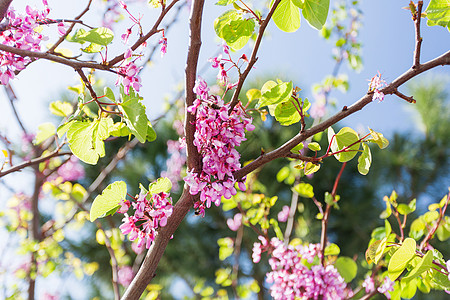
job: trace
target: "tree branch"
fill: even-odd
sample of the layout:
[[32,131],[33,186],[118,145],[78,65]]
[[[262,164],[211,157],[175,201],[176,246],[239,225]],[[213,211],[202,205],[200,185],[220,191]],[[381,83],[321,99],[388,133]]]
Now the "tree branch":
[[[352,114],[360,110],[370,103],[372,102],[372,94],[366,94],[356,102],[345,110],[339,112],[333,116],[319,124],[306,130],[306,131],[298,134],[294,137],[278,148],[270,152],[262,154],[262,155],[233,174],[236,179],[238,180],[253,171],[271,161],[278,158],[288,156],[291,149],[308,138],[315,134],[323,131],[334,124]],[[424,72],[441,65],[450,65],[450,50],[442,55],[415,68],[411,68],[393,81],[380,91],[386,95],[390,94],[394,94],[397,88],[411,79]]]
[[55,157],[67,155],[71,155],[73,153],[69,152],[59,152],[59,148],[52,153],[48,155],[30,160],[26,161],[11,168],[3,172],[0,172],[0,178],[13,172],[19,171],[20,170],[26,167],[38,164],[47,160]]
[[[123,295],[122,300],[138,300],[148,284],[156,274],[155,272],[159,262],[171,237],[182,221],[193,204],[196,197],[191,195],[188,188],[185,187],[181,196],[174,207],[173,213],[169,218],[166,226],[161,228],[147,253],[142,265],[132,282]],[[195,95],[193,89],[197,73],[197,67],[199,54],[201,46],[201,29],[204,0],[193,0],[191,8],[190,25],[190,38],[186,68],[186,107],[192,105],[195,99]],[[200,156],[193,144],[195,128],[195,116],[186,111],[185,127],[188,159],[188,167],[192,169],[201,161]],[[171,5],[176,1],[174,0]]]
[[423,1],[418,1],[417,8],[416,12],[413,15],[413,20],[415,24],[415,48],[414,55],[413,68],[415,68],[420,65],[420,56],[421,50],[422,38],[420,32],[421,17],[422,13]]
[[3,20],[6,13],[12,1],[13,0],[0,0],[0,23]]
[[252,52],[251,57],[247,66],[243,73],[239,77],[238,84],[233,94],[230,106],[230,111],[237,105],[240,92],[243,86],[244,82],[257,60],[256,56],[264,34],[264,32],[276,8],[281,1],[282,0],[275,0],[266,18],[262,23],[260,27],[256,41]]

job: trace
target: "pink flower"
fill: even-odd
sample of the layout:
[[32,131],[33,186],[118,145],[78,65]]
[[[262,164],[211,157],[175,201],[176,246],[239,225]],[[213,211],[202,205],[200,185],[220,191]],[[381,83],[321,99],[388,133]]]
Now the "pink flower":
[[373,98],[371,99],[376,100],[377,98],[380,102],[383,101],[384,97],[384,94],[378,90],[380,89],[386,85],[386,83],[381,77],[381,75],[378,71],[378,74],[371,78],[370,82],[369,83],[369,92],[373,92]]
[[58,23],[58,32],[60,36],[64,36],[66,34],[66,30],[65,26],[63,22],[59,22],[61,23]]
[[62,177],[64,181],[75,181],[79,180],[83,178],[85,174],[84,169],[79,160],[79,159],[74,156],[72,156],[68,161],[58,168],[57,173],[58,175]]
[[167,38],[165,38],[164,35],[159,41],[160,46],[161,44],[161,57],[163,57],[167,52]]
[[286,222],[288,218],[290,210],[289,206],[285,206],[287,205],[283,206],[282,211],[281,210],[278,214],[278,221],[281,222]]
[[367,294],[373,292],[375,289],[375,284],[373,278],[372,278],[369,276],[368,275],[362,284],[362,287],[364,287]]
[[128,287],[132,281],[134,277],[134,274],[132,268],[129,266],[122,266],[124,267],[119,267],[118,274],[118,283],[125,287]]
[[254,263],[258,263],[260,261],[261,257],[262,250],[261,249],[261,244],[256,242],[255,242],[253,246],[252,253],[252,260]]
[[393,291],[394,289],[394,282],[389,279],[390,278],[386,276],[383,283],[380,287],[378,287],[377,291],[380,293],[385,295],[387,299],[390,299],[391,297],[389,291]]
[[227,222],[228,227],[233,231],[237,231],[241,225],[242,223],[242,214],[238,213],[233,217],[235,218],[231,219],[228,219]]

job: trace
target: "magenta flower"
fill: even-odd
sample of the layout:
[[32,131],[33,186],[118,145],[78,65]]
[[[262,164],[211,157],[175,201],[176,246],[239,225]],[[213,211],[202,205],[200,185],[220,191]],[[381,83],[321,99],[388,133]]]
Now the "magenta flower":
[[381,75],[378,71],[378,74],[371,78],[370,82],[369,83],[369,92],[373,92],[373,98],[371,99],[376,100],[377,98],[380,102],[383,101],[384,97],[384,94],[378,90],[380,89],[386,85],[386,83],[381,77]]
[[161,44],[161,57],[163,57],[167,52],[167,38],[165,38],[164,35],[159,41],[160,46]]
[[290,210],[289,206],[285,205],[284,207],[283,205],[282,212],[281,210],[278,214],[278,221],[281,222],[286,222],[288,218]]
[[132,268],[129,266],[121,266],[123,267],[119,267],[118,274],[118,283],[123,286],[126,287],[128,287],[132,281],[134,277],[134,274]]
[[74,156],[72,156],[68,161],[58,168],[57,173],[59,176],[63,178],[63,181],[75,181],[79,180],[83,178],[85,174],[84,169],[79,160],[79,159]]
[[234,219],[228,219],[227,222],[228,227],[233,231],[237,231],[241,225],[242,223],[242,214],[238,213],[232,218]]

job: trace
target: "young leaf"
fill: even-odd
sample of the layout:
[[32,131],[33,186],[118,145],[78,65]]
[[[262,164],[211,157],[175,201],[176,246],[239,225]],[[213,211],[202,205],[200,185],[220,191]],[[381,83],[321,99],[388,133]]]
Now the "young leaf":
[[129,99],[125,101],[118,106],[120,111],[122,112],[126,123],[131,132],[136,136],[141,143],[145,143],[147,135],[148,129],[148,120],[145,111],[145,107],[139,100],[139,96],[135,97],[128,97]]
[[312,26],[319,30],[320,30],[325,23],[327,18],[329,7],[329,0],[303,0],[303,8],[302,13],[304,17],[308,22]]
[[331,145],[331,149],[334,153],[342,150],[346,148],[351,145],[353,145],[347,149],[343,152],[338,153],[334,155],[337,160],[341,162],[345,162],[351,160],[356,154],[360,147],[360,143],[357,143],[359,139],[358,134],[352,129],[348,127],[344,127],[336,134]]
[[69,146],[74,155],[84,162],[90,164],[96,164],[99,158],[105,155],[104,145],[103,140],[109,137],[109,133],[113,125],[113,120],[110,118],[102,118],[102,119],[91,122],[74,121],[69,128],[67,132],[67,137],[69,142]]
[[450,31],[450,0],[431,0],[426,10],[426,16],[428,20],[427,23],[428,26],[433,26],[437,25],[445,27]]
[[363,175],[367,175],[369,171],[369,169],[371,165],[372,160],[371,153],[370,149],[366,143],[362,143],[363,151],[359,157],[358,160],[358,169],[359,173]]
[[219,0],[214,4],[220,6],[225,6],[233,3],[237,0]]
[[73,113],[73,105],[68,102],[56,101],[50,103],[49,108],[50,112],[55,115],[63,117],[67,117]]
[[291,150],[292,153],[296,153],[298,154],[300,150],[302,150],[304,147],[304,145],[305,144],[301,143],[297,145],[293,148]]
[[340,249],[337,244],[332,243],[327,246],[326,247],[324,253],[325,256],[332,255],[339,255],[340,251]]
[[115,123],[111,130],[110,134],[111,136],[120,137],[127,136],[131,134],[131,132],[124,122],[118,122],[116,123]]
[[319,144],[316,142],[312,142],[308,144],[308,148],[313,151],[320,151],[321,149],[320,144]]
[[424,256],[423,258],[419,258],[420,262],[416,264],[416,266],[403,278],[402,279],[402,283],[403,281],[407,282],[433,267],[433,253],[432,251],[428,251]]
[[49,123],[44,123],[38,126],[38,130],[34,141],[33,142],[34,145],[38,145],[49,138],[55,134],[56,130],[55,126],[51,123],[47,122]]
[[416,241],[411,238],[406,238],[403,243],[398,250],[394,253],[390,259],[388,267],[388,277],[392,280],[390,281],[394,281],[399,277],[406,267],[410,261],[414,258],[416,249]]
[[81,33],[79,35],[77,31],[76,39],[79,40],[96,44],[104,46],[106,46],[111,43],[114,37],[114,33],[109,29],[104,27],[98,27],[100,28],[95,28],[87,32]]
[[272,81],[267,81],[264,85],[261,91],[262,92],[262,96],[258,103],[259,108],[260,107],[282,103],[287,101],[291,98],[293,85],[292,82],[286,82],[276,83]]
[[370,127],[369,129],[372,137],[373,138],[368,140],[375,143],[379,146],[380,149],[384,149],[385,148],[389,145],[389,141],[383,136],[383,134],[373,131]]
[[292,0],[282,0],[277,7],[272,17],[275,23],[280,30],[287,32],[295,32],[300,26],[300,14],[299,9]]
[[155,131],[152,126],[150,121],[148,121],[148,125],[147,132],[146,140],[149,142],[151,142],[155,140],[156,140],[157,136],[157,135]]
[[163,178],[159,178],[156,182],[151,183],[149,186],[149,192],[152,194],[158,194],[162,192],[166,192],[167,193],[171,191],[172,185],[171,180],[165,177],[161,177]]
[[248,97],[248,102],[250,102],[254,100],[262,98],[261,97],[261,91],[257,89],[249,89],[246,93],[247,99]]
[[305,183],[301,182],[303,183],[300,183],[295,186],[294,185],[294,189],[299,195],[300,196],[306,198],[310,198],[314,197],[313,187],[311,184]]
[[288,126],[296,123],[300,121],[301,119],[300,115],[296,107],[293,102],[294,101],[285,101],[287,102],[279,103],[276,107],[274,113],[275,119],[283,126]]
[[115,97],[114,93],[111,88],[107,87],[104,88],[104,93],[107,98],[112,100],[115,101]]
[[309,163],[306,163],[304,171],[306,176],[307,175],[312,174],[316,172],[320,169],[320,164],[314,164],[311,162],[307,162]]
[[349,257],[339,257],[335,263],[334,265],[336,269],[337,269],[339,273],[345,281],[347,283],[351,282],[355,277],[357,272],[357,266],[354,260]]
[[253,19],[248,20],[244,20],[241,14],[234,10],[228,10],[220,16],[214,21],[214,28],[217,35],[218,36],[226,41],[228,45],[234,50],[240,50],[248,41],[253,33],[255,23]]
[[114,213],[116,209],[120,206],[119,203],[121,199],[125,199],[127,190],[126,183],[123,181],[117,181],[107,186],[105,190],[103,190],[102,194],[97,196],[94,200],[90,212],[90,221],[92,222],[98,218],[103,217],[109,214]]

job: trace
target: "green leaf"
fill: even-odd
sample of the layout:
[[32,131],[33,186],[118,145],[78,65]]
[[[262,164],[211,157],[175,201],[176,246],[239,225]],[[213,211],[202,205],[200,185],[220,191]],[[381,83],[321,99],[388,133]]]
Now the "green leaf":
[[152,126],[150,121],[148,121],[147,134],[146,139],[148,142],[152,142],[152,141],[156,140],[157,136],[156,132],[155,131]]
[[279,170],[276,176],[278,182],[282,182],[283,181],[290,175],[290,171],[289,167],[285,166]]
[[370,149],[367,144],[363,143],[362,145],[363,149],[363,151],[359,157],[358,160],[358,169],[359,173],[363,175],[367,175],[369,171],[369,169],[371,165],[372,160],[371,153]]
[[418,280],[414,279],[406,282],[402,280],[400,284],[401,288],[401,298],[404,299],[411,299],[416,294],[417,288],[417,281]]
[[150,184],[149,187],[149,192],[152,194],[158,194],[162,192],[169,193],[172,187],[172,183],[171,183],[170,179],[169,179],[165,177],[161,177],[163,178],[158,178],[158,180],[157,181]]
[[390,259],[388,267],[388,277],[392,280],[390,281],[394,281],[399,277],[406,267],[410,261],[414,258],[416,249],[416,241],[411,238],[406,238],[403,242],[399,249],[397,249]]
[[321,147],[319,143],[315,142],[312,142],[308,144],[308,148],[313,151],[320,151],[321,149]]
[[[344,151],[344,152],[338,153],[334,155],[337,160],[341,162],[345,162],[351,160],[356,154],[360,147],[360,143],[358,142],[359,138],[358,134],[352,129],[348,127],[344,127],[336,134],[332,140],[331,145],[331,149],[334,153],[342,150],[346,148],[352,144],[355,144]],[[328,139],[331,139],[330,134]]]
[[313,187],[311,184],[305,183],[301,182],[303,183],[300,183],[295,186],[294,185],[294,189],[299,195],[300,196],[306,198],[310,198],[314,197]]
[[375,256],[374,263],[377,264],[379,264],[378,263],[384,254],[387,244],[387,237],[384,237],[379,244],[375,252]]
[[102,141],[109,137],[110,130],[113,126],[113,120],[110,118],[100,118],[102,119],[91,122],[74,121],[69,128],[67,132],[67,137],[69,142],[69,146],[74,155],[84,162],[90,164],[96,164],[99,158],[105,156],[104,142]]
[[382,149],[386,148],[389,144],[389,141],[385,138],[384,138],[383,134],[374,131],[370,128],[369,128],[372,138],[372,139],[367,140],[375,143],[380,147],[378,148]]
[[355,261],[349,257],[339,257],[336,261],[334,265],[335,267],[338,271],[345,281],[347,283],[351,282],[355,277],[357,272],[357,265]]
[[278,5],[272,17],[277,27],[281,30],[287,32],[295,32],[300,26],[300,12],[298,7],[294,4],[292,0],[282,0]]
[[427,25],[429,26],[433,26],[437,25],[441,26],[446,27],[450,30],[450,0],[431,0],[426,10],[426,17],[428,18]]
[[340,251],[340,249],[337,244],[331,243],[325,249],[324,254],[325,256],[332,255],[339,255]]
[[88,53],[97,53],[103,50],[104,47],[101,45],[93,43],[90,44],[90,45],[86,47],[81,49],[83,52]]
[[280,103],[276,106],[274,114],[276,120],[283,126],[288,126],[296,123],[300,121],[301,119],[300,115],[293,101],[285,101],[287,102]]
[[280,240],[284,240],[284,237],[282,232],[279,226],[278,221],[272,218],[271,218],[269,222],[272,226],[275,232],[278,239]]
[[417,258],[419,259],[419,263],[417,263],[415,267],[402,279],[402,282],[407,282],[414,278],[415,278],[420,275],[424,272],[432,268],[433,266],[433,253],[432,251],[428,251],[424,256],[423,258]]
[[242,19],[240,20],[234,20],[229,23],[228,26],[225,26],[222,31],[222,38],[230,45],[237,42],[240,38],[245,37],[250,37],[253,33],[255,25],[255,23],[252,19],[248,20]]
[[105,97],[107,97],[109,99],[114,101],[115,103],[115,97],[114,93],[111,88],[107,87],[105,87],[104,90]]
[[145,106],[139,101],[140,99],[138,95],[133,97],[132,96],[130,87],[130,96],[123,95],[123,99],[124,98],[128,99],[118,105],[119,109],[123,114],[123,117],[127,125],[130,130],[138,139],[141,143],[145,143],[147,135],[148,129],[148,119],[145,112]]
[[292,82],[282,82],[277,84],[273,81],[267,81],[263,86],[261,90],[262,96],[258,103],[258,106],[261,107],[269,105],[272,105],[285,102],[291,99],[292,92],[293,86]]
[[116,123],[115,123],[111,130],[110,134],[111,136],[120,137],[127,136],[131,134],[131,132],[124,122],[118,122]]
[[293,148],[291,150],[292,153],[300,153],[298,152],[304,148],[304,145],[305,144],[301,143],[297,145]]
[[219,238],[217,242],[219,246],[219,259],[222,261],[233,254],[234,250],[233,240],[231,238],[227,237],[228,238]]
[[65,123],[59,126],[57,130],[57,134],[58,138],[62,138],[62,137],[68,130],[74,121],[69,121],[71,122]]
[[218,0],[218,2],[214,4],[220,6],[225,6],[233,3],[237,0]]
[[402,215],[407,215],[415,211],[416,207],[416,199],[413,199],[408,205],[403,203],[399,204],[397,208],[398,212]]
[[248,102],[250,102],[254,100],[262,98],[261,97],[261,91],[257,89],[249,89],[246,93],[247,99],[248,97]]
[[292,0],[293,4],[300,8],[300,9],[304,9],[303,8],[304,3],[302,2],[305,0]]
[[252,34],[254,29],[255,23],[253,19],[248,20],[244,20],[241,14],[234,10],[228,10],[220,16],[214,21],[214,27],[215,31],[218,36],[226,41],[228,45],[234,50],[239,50],[246,45]]
[[325,23],[327,18],[329,7],[329,0],[303,0],[303,8],[302,13],[304,17],[308,22],[312,26],[319,30],[320,30]]
[[51,123],[47,122],[49,123],[44,123],[38,126],[38,130],[35,138],[33,142],[34,145],[38,145],[54,135],[56,131],[56,130],[55,126]]
[[49,108],[50,112],[55,115],[63,117],[67,117],[73,113],[73,105],[68,102],[56,101],[50,103]]
[[114,37],[114,33],[109,29],[104,27],[98,27],[100,28],[95,28],[87,32],[85,32],[78,34],[78,32],[77,31],[76,38],[79,42],[80,41],[90,42],[96,44],[106,46],[111,43]]
[[313,174],[313,173],[317,172],[320,168],[320,164],[313,164],[312,162],[308,162],[307,164],[306,162],[304,173],[305,171],[305,175]]
[[92,222],[98,218],[103,217],[107,215],[119,207],[120,200],[125,199],[127,191],[126,183],[123,181],[117,181],[107,186],[107,188],[103,190],[102,194],[97,196],[94,200],[90,212],[90,221]]
[[370,244],[367,250],[366,251],[365,255],[367,263],[369,263],[369,264],[375,261],[376,253],[377,249],[381,242],[380,240],[377,240]]

